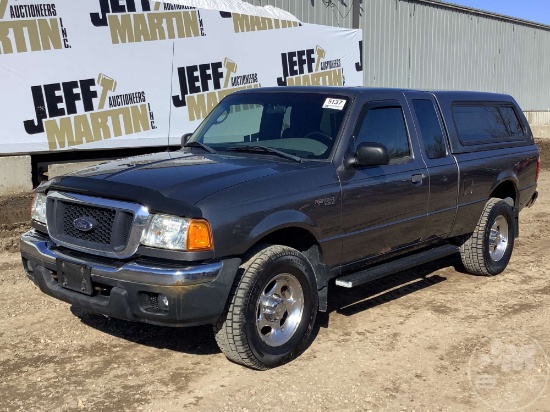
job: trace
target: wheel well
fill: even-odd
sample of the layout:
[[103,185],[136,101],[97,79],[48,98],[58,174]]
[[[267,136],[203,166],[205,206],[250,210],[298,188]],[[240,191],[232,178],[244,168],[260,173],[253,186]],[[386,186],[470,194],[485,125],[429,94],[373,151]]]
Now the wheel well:
[[267,235],[260,240],[257,244],[274,244],[288,246],[293,248],[301,252],[306,252],[313,246],[319,246],[315,238],[308,230],[301,228],[294,227],[292,228],[286,228],[278,230]]
[[502,182],[494,188],[490,196],[491,197],[503,199],[511,198],[514,201],[512,206],[516,204],[517,197],[516,190],[514,183],[509,181]]
[[328,270],[324,263],[323,254],[321,248],[314,235],[306,229],[296,227],[292,227],[278,230],[267,235],[258,241],[257,244],[273,244],[291,247],[303,253],[312,266],[316,275],[318,286],[322,287],[327,282],[328,276]]
[[276,244],[291,247],[303,253],[312,266],[316,278],[317,286],[319,293],[319,311],[326,312],[328,308],[328,282],[330,278],[330,272],[325,264],[321,248],[314,235],[306,229],[296,227],[292,227],[278,230],[267,235],[258,241],[255,245],[264,244]]

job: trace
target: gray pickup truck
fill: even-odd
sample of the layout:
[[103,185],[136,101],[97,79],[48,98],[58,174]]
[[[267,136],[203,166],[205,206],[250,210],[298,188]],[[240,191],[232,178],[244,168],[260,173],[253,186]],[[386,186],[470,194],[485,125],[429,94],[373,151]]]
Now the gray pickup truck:
[[192,134],[184,136],[181,149],[106,163],[46,182],[37,189],[32,208],[32,230],[21,237],[21,255],[27,275],[44,293],[92,312],[126,320],[173,326],[212,324],[219,347],[229,359],[257,370],[281,365],[299,355],[307,345],[318,311],[327,311],[328,289],[336,287],[350,288],[459,252],[466,271],[480,275],[497,275],[507,267],[519,229],[518,211],[535,203],[540,159],[528,123],[514,99],[508,95],[467,92],[356,88],[257,88],[227,96]]

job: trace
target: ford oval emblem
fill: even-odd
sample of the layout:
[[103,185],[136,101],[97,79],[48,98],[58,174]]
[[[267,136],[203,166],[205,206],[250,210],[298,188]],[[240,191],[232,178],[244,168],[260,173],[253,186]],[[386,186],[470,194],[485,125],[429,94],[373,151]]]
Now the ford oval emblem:
[[78,230],[83,232],[87,232],[91,231],[94,227],[94,223],[95,223],[92,219],[88,218],[81,217],[74,220],[73,223],[74,227]]

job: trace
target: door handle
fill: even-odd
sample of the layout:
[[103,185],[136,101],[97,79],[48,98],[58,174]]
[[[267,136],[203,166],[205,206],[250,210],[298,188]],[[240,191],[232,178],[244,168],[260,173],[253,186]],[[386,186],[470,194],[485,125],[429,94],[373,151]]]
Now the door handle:
[[423,182],[423,178],[426,176],[423,174],[413,174],[411,178],[411,182],[416,185],[421,185]]

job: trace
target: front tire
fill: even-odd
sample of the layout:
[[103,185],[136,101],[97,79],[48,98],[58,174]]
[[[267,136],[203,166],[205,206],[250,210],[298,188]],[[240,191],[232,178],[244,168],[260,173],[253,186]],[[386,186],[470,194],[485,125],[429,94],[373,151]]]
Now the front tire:
[[311,265],[299,251],[285,246],[266,246],[253,254],[241,267],[229,298],[226,309],[214,327],[215,334],[218,345],[227,358],[235,362],[257,370],[264,370],[281,365],[297,357],[304,350],[312,331],[318,308],[318,298],[315,279]]
[[506,201],[496,198],[490,198],[486,204],[479,221],[474,231],[470,236],[461,246],[460,251],[462,263],[467,271],[473,274],[490,276],[499,274],[504,271],[511,257],[514,245],[515,235],[515,221],[513,215],[513,209]]

